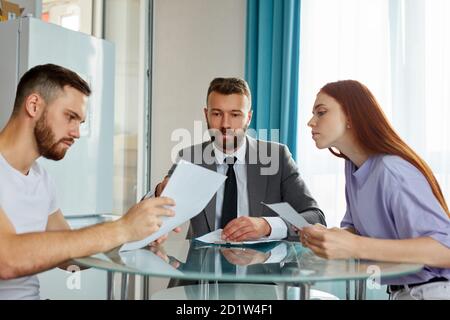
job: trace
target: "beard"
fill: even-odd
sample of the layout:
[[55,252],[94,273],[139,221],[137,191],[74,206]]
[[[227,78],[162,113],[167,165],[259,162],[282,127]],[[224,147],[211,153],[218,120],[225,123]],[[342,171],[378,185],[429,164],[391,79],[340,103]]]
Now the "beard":
[[[220,149],[226,152],[232,152],[239,148],[238,147],[242,145],[243,141],[244,140],[248,129],[248,124],[242,128],[236,129],[227,129],[223,128],[219,129],[212,129],[208,121],[207,123],[208,129],[211,139],[216,146]],[[233,137],[233,139],[226,139],[225,136],[227,134]]]
[[47,159],[57,161],[63,159],[67,151],[67,148],[63,148],[59,145],[66,141],[73,141],[73,139],[69,139],[65,138],[56,141],[55,136],[51,128],[47,123],[47,111],[43,111],[45,112],[37,122],[34,131],[34,133],[37,144],[39,154]]

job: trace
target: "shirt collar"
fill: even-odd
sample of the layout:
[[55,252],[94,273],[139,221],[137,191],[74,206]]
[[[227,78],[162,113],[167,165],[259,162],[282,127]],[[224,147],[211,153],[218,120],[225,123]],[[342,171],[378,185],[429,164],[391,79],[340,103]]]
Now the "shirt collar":
[[227,154],[223,152],[213,143],[214,154],[216,159],[216,161],[219,165],[224,163],[226,158],[232,157],[236,157],[237,159],[236,163],[239,164],[243,164],[245,163],[245,159],[247,142],[246,136],[243,140],[243,142],[239,148],[233,153]]
[[362,185],[367,179],[370,174],[372,170],[371,167],[375,156],[371,156],[358,168],[353,164],[352,174],[355,179],[357,180],[358,184]]

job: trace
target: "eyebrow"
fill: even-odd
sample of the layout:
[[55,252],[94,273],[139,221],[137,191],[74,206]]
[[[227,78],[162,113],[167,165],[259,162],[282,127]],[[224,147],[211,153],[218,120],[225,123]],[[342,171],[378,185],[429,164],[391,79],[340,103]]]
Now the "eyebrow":
[[[223,110],[216,108],[212,108],[209,110],[214,111],[224,112]],[[238,109],[235,109],[228,112],[236,112],[243,113],[242,111]]]

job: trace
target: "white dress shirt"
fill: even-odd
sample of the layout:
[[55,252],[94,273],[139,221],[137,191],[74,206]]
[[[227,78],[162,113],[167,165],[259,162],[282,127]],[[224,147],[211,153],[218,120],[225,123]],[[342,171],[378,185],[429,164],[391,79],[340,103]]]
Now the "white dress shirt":
[[[247,143],[246,139],[244,139],[244,143],[233,153],[229,154],[224,153],[213,144],[214,152],[217,165],[217,172],[225,175],[227,174],[228,166],[225,162],[225,158],[233,157],[237,158],[234,168],[237,185],[238,199],[237,208],[238,210],[237,217],[250,216],[249,211],[249,199],[247,185],[246,149]],[[262,217],[268,222],[271,228],[271,234],[267,237],[270,239],[279,240],[285,238],[287,235],[287,227],[284,221],[279,217]],[[216,213],[215,226],[216,230],[220,228],[223,202],[225,188],[225,184],[222,185],[217,192],[216,201]]]

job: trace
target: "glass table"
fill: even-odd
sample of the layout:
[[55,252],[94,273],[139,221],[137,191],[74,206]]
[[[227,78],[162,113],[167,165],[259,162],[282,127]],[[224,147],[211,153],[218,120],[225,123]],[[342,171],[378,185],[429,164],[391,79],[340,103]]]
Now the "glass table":
[[297,242],[278,241],[242,246],[227,246],[206,244],[195,240],[185,240],[174,242],[168,242],[159,247],[148,247],[144,249],[125,252],[120,252],[116,249],[106,253],[88,257],[76,259],[77,263],[84,266],[108,271],[107,299],[114,299],[114,288],[113,281],[115,272],[123,274],[120,292],[120,297],[124,300],[127,287],[127,275],[138,275],[143,276],[143,299],[149,299],[149,277],[159,277],[170,278],[171,282],[185,283],[189,281],[198,283],[205,299],[212,298],[211,294],[220,283],[255,284],[267,285],[268,283],[275,284],[282,287],[281,294],[282,299],[288,299],[288,288],[299,287],[298,299],[310,299],[311,285],[318,282],[329,281],[346,281],[347,285],[346,297],[350,300],[350,281],[355,281],[355,299],[365,299],[366,285],[382,284],[391,278],[397,278],[420,271],[424,265],[416,264],[392,263],[357,260],[353,259],[343,260],[328,260],[320,258]]

